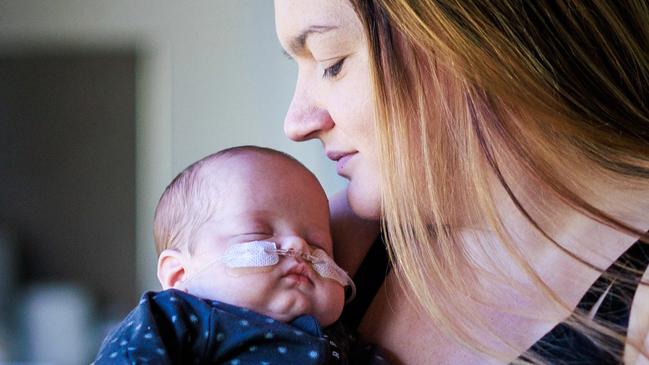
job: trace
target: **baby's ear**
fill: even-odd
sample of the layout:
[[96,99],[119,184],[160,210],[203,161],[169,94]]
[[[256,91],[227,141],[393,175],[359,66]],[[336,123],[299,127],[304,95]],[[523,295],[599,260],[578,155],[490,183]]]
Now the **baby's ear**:
[[186,257],[179,251],[175,249],[165,249],[159,256],[157,270],[157,276],[164,291],[171,288],[182,290],[185,290],[183,283],[186,274],[185,261]]

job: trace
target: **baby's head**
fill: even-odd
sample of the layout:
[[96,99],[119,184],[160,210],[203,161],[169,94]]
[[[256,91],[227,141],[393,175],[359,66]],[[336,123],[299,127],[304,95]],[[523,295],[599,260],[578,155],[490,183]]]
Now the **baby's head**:
[[329,257],[333,257],[327,197],[315,176],[295,159],[281,152],[265,148],[247,146],[228,149],[209,156],[191,165],[175,178],[164,192],[156,209],[154,221],[154,236],[159,257],[158,276],[163,289],[176,288],[201,297],[248,308],[282,321],[288,321],[301,314],[312,314],[326,327],[340,316],[344,302],[344,288],[339,282],[319,275],[309,261],[299,256],[280,256],[276,264],[257,268],[232,268],[223,258],[225,253],[237,248],[246,248],[245,243],[257,241],[273,242],[280,251],[299,252],[318,256],[322,249]]

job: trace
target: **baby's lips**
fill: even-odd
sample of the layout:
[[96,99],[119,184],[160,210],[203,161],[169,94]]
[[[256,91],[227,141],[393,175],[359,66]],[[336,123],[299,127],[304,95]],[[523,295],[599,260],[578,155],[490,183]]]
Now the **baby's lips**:
[[309,265],[303,262],[296,261],[295,263],[291,264],[287,270],[285,270],[282,276],[283,277],[290,275],[298,275],[303,276],[308,279],[309,283],[314,286],[313,272]]

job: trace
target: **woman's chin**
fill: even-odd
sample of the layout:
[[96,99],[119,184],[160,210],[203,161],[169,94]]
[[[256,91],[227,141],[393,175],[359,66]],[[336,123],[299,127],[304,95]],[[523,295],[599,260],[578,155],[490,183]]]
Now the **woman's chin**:
[[360,217],[367,220],[376,220],[380,219],[381,215],[380,198],[378,193],[378,189],[366,188],[368,189],[363,189],[352,182],[350,182],[347,192],[347,196],[349,204],[353,212]]

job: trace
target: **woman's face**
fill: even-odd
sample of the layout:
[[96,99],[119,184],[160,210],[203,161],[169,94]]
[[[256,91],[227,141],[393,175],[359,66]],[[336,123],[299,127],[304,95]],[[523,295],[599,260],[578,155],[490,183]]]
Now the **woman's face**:
[[291,140],[302,141],[317,138],[322,142],[326,156],[334,161],[337,173],[349,180],[348,197],[352,209],[360,216],[366,218],[378,218],[380,213],[378,149],[374,135],[373,110],[371,99],[367,45],[362,25],[348,0],[275,0],[276,28],[279,40],[285,51],[298,64],[298,75],[294,96],[284,122],[285,133]]

